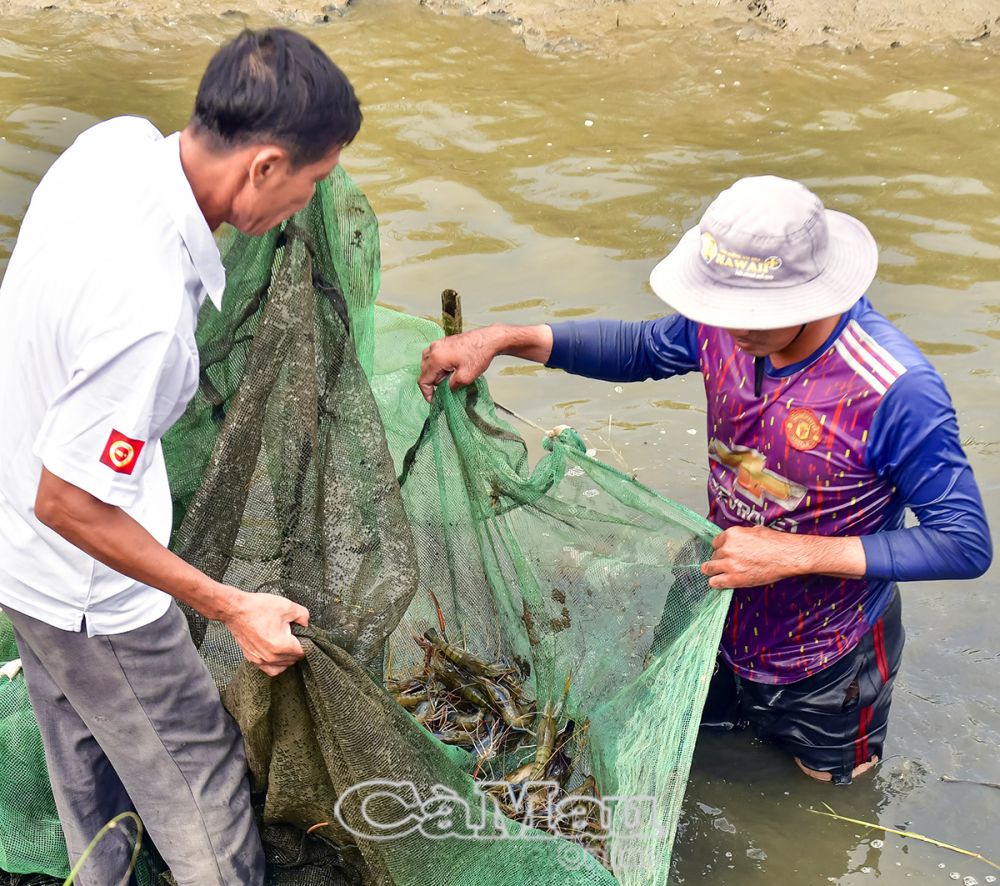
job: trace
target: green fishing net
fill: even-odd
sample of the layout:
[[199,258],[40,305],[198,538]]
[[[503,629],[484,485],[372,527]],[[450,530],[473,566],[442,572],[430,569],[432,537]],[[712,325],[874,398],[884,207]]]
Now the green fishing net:
[[[6,675],[0,675],[0,886],[48,886],[62,883],[71,871],[64,839],[48,778],[43,746],[23,674],[9,666],[19,660],[13,628],[8,618],[0,611],[0,668],[7,668]],[[141,858],[136,871],[138,886],[152,886],[162,867],[152,854],[148,854]]]
[[[671,851],[702,707],[729,598],[709,588],[699,570],[716,530],[699,517],[588,455],[580,437],[570,428],[549,432],[541,459],[532,467],[523,438],[499,416],[484,380],[456,393],[442,385],[429,406],[416,386],[421,351],[442,332],[433,323],[374,305],[379,283],[378,222],[359,188],[338,168],[303,212],[262,238],[231,235],[222,248],[228,279],[222,313],[206,304],[200,318],[201,385],[186,413],[163,441],[175,504],[173,550],[215,578],[248,590],[283,594],[310,608],[311,627],[299,632],[307,658],[273,681],[245,663],[227,631],[190,611],[191,630],[245,736],[253,786],[269,857],[271,884],[295,884],[655,884],[667,882]],[[448,642],[514,672],[537,713],[553,704],[578,725],[571,738],[569,791],[592,775],[606,814],[608,867],[562,836],[503,817],[482,792],[482,779],[499,777],[516,760],[444,744],[393,699],[382,686],[422,672],[426,653],[413,639],[443,624]],[[0,822],[11,815],[0,793]]]
[[[0,676],[0,870],[12,873],[43,873],[64,878],[69,872],[67,853],[54,801],[48,782],[43,746],[22,673]],[[0,612],[0,667],[18,659],[12,625]]]

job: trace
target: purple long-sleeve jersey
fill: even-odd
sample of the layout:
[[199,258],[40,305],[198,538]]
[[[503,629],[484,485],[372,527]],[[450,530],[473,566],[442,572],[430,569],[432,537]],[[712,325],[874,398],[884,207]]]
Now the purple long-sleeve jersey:
[[[974,577],[987,569],[992,557],[992,546],[980,495],[959,441],[957,420],[943,381],[916,346],[863,298],[842,317],[828,340],[806,360],[777,370],[767,360],[760,395],[755,396],[753,358],[736,347],[729,333],[674,315],[644,322],[580,321],[553,325],[553,350],[548,365],[583,375],[617,381],[659,378],[699,370],[706,381],[710,519],[719,526],[763,525],[782,531],[819,535],[861,537],[868,563],[865,578],[852,580],[816,575],[736,590],[722,640],[722,652],[737,673],[753,681],[777,684],[793,682],[823,669],[851,650],[888,606],[896,580]],[[917,515],[919,527],[903,528],[906,506]]]

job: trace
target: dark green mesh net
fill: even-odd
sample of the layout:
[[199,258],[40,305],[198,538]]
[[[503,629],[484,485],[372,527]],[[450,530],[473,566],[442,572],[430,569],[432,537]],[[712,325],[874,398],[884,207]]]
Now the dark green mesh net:
[[[326,182],[311,207],[262,239],[235,235],[223,250],[228,277],[223,313],[216,313],[207,302],[197,336],[202,355],[202,386],[182,418],[163,440],[176,505],[173,550],[207,574],[245,589],[278,592],[308,606],[314,621],[380,680],[384,641],[408,606],[416,588],[415,552],[381,422],[351,331],[363,342],[372,342],[373,274],[355,274],[343,285],[332,254],[359,254],[350,264],[371,264],[371,244],[377,244],[377,223],[361,193],[341,211],[355,228],[346,245],[337,238],[331,185]],[[194,636],[219,676],[241,658],[224,629],[190,612]],[[347,176],[338,174],[341,204]]]
[[8,665],[8,676],[0,676],[0,871],[15,873],[40,873],[65,877],[69,872],[67,853],[52,794],[48,785],[43,747],[23,677],[9,667],[18,657],[11,623],[0,613],[0,666]]
[[[204,307],[197,332],[203,370],[199,393],[163,443],[175,499],[174,550],[215,578],[242,588],[284,594],[311,609],[311,627],[301,632],[306,661],[272,681],[245,663],[225,629],[190,612],[193,633],[244,733],[274,883],[470,884],[665,884],[674,833],[728,596],[709,589],[699,570],[716,530],[700,518],[590,456],[571,428],[548,434],[541,460],[531,468],[524,441],[497,413],[484,381],[456,394],[442,386],[429,407],[416,386],[420,353],[442,331],[434,324],[376,306],[379,261],[377,221],[362,193],[339,169],[296,218],[259,239],[233,235],[223,247],[228,279],[223,312]],[[444,734],[421,724],[382,687],[426,673],[429,652],[413,640],[431,629],[516,678],[530,711],[520,746],[498,740],[512,729],[497,717],[470,750],[448,744]],[[569,763],[565,789],[572,793],[592,777],[607,817],[606,867],[542,818],[531,827],[504,817],[482,791],[483,780],[498,779],[533,753],[543,714],[556,708],[576,725],[561,751]],[[13,809],[0,793],[0,822]]]

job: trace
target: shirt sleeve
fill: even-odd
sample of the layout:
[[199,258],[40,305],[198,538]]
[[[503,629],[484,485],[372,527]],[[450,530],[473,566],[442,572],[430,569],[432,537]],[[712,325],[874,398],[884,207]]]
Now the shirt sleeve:
[[696,324],[677,314],[648,321],[627,322],[601,319],[574,321],[551,325],[553,336],[552,353],[546,365],[579,375],[610,381],[635,381],[664,378],[693,371],[699,368]]
[[949,395],[939,375],[931,366],[917,366],[904,373],[889,389],[874,416],[868,453],[869,466],[879,474],[891,480],[905,505],[912,510],[920,526],[879,532],[862,538],[867,561],[866,577],[901,581],[974,578],[984,573],[992,561],[992,544],[979,489],[960,443],[957,420]]
[[144,472],[152,462],[159,438],[180,414],[197,382],[197,357],[175,332],[150,332],[133,341],[124,340],[120,332],[114,331],[92,337],[74,360],[68,383],[48,406],[32,450],[50,472],[107,503],[127,508],[135,501]]

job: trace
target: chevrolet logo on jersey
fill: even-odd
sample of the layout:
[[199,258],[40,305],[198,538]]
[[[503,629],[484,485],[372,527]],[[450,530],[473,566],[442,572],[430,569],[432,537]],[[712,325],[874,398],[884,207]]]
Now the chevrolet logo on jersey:
[[736,473],[736,484],[745,496],[759,505],[763,505],[766,498],[786,510],[794,510],[801,502],[807,493],[805,487],[793,482],[766,468],[766,457],[757,451],[746,447],[738,446],[731,449],[713,437],[709,444],[709,458]]

